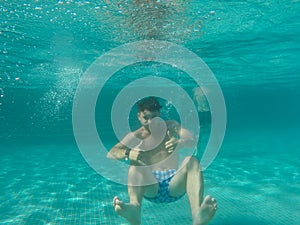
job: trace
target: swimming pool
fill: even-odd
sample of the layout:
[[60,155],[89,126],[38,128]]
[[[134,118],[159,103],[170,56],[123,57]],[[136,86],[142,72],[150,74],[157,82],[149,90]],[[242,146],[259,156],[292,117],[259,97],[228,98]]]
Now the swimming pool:
[[[82,156],[74,137],[72,122],[72,109],[75,92],[82,76],[96,59],[110,50],[127,43],[145,39],[166,41],[183,46],[201,57],[213,72],[222,90],[226,104],[227,116],[227,126],[224,140],[217,156],[209,167],[204,171],[205,181],[205,194],[210,194],[218,199],[219,209],[211,224],[231,225],[250,224],[298,225],[300,220],[300,175],[299,154],[300,115],[299,99],[300,95],[299,56],[299,29],[298,14],[300,7],[299,1],[249,1],[243,2],[205,1],[201,2],[191,1],[187,3],[163,1],[144,3],[105,1],[69,1],[5,1],[1,2],[0,58],[1,62],[0,87],[0,182],[2,189],[0,197],[0,224],[128,224],[115,214],[112,205],[112,196],[117,195],[128,200],[126,186],[109,181],[92,169]],[[109,110],[117,94],[132,81],[151,74],[170,79],[177,83],[192,97],[194,84],[185,73],[171,66],[150,62],[143,62],[122,68],[104,86],[96,106],[95,119],[100,137],[104,140],[105,146],[110,147],[117,141],[110,121],[101,117],[110,118]],[[191,224],[191,217],[186,196],[177,202],[166,205],[158,205],[144,201],[142,224]],[[207,140],[206,128],[210,125],[209,117],[204,117],[201,130],[200,157]],[[131,126],[136,126],[137,120],[130,114]],[[178,117],[169,107],[170,116]],[[205,115],[199,113],[200,118]]]

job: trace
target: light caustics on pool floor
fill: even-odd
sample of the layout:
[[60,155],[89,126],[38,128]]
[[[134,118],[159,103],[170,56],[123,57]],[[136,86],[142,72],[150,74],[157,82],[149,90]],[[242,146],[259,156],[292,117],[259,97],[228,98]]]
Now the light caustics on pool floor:
[[[0,181],[2,189],[0,197],[0,224],[127,224],[126,221],[116,215],[113,210],[112,203],[113,196],[117,195],[124,200],[128,200],[126,186],[118,185],[104,179],[90,168],[81,156],[79,151],[75,145],[48,145],[7,148],[1,152],[0,163]],[[284,153],[268,154],[268,146],[262,146],[261,154],[253,153],[255,147],[248,143],[225,141],[220,153],[214,162],[205,172],[205,194],[210,194],[218,199],[219,211],[211,224],[232,225],[250,225],[254,224],[265,225],[298,225],[300,205],[300,169],[298,165],[299,158]],[[156,204],[144,201],[142,223],[146,225],[164,225],[191,224],[190,212],[187,198],[186,196],[177,202],[169,204]]]

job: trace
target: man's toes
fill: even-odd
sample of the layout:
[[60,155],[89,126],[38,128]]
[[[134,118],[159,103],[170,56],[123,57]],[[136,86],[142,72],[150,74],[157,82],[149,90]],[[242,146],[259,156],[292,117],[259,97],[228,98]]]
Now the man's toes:
[[215,198],[212,198],[211,202],[215,209],[216,207],[217,209],[217,202]]
[[113,205],[114,207],[117,203],[118,197],[116,195],[113,199]]
[[115,198],[114,196],[113,202],[113,206],[116,207],[116,206],[123,207],[121,206],[125,204],[116,196]]
[[211,199],[210,195],[208,195],[204,198],[203,202],[206,203],[210,202],[211,200]]

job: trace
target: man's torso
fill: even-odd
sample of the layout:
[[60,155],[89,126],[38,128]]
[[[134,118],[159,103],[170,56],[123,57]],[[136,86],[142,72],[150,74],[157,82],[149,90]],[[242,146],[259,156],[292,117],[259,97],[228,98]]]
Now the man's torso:
[[[167,132],[163,134],[163,137],[158,137],[154,135],[151,135],[150,131],[143,127],[135,131],[134,135],[143,141],[136,147],[141,151],[143,162],[148,165],[152,165],[154,170],[177,169],[178,165],[178,156],[177,152],[171,151],[171,152],[166,149],[165,144],[171,137],[178,136],[178,134],[175,128],[173,121],[166,121],[167,128]],[[144,146],[156,146],[150,149]]]

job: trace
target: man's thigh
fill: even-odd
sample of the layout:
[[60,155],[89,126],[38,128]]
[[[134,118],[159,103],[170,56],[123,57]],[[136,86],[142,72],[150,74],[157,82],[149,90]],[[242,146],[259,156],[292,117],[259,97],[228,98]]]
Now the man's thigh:
[[159,187],[158,183],[154,183],[156,184],[150,184],[152,185],[145,186],[145,190],[144,195],[147,197],[152,198],[156,196],[158,192]]
[[[150,169],[151,168],[135,166],[130,166],[129,170],[128,179],[128,184],[129,186],[138,187],[142,188],[143,190],[144,195],[148,197],[153,197],[157,195],[158,191],[158,184]],[[131,188],[137,190],[139,189],[137,188]]]
[[187,173],[185,168],[183,167],[176,172],[176,173],[171,180],[169,185],[170,196],[176,197],[179,196],[183,195],[186,191],[186,187]]

